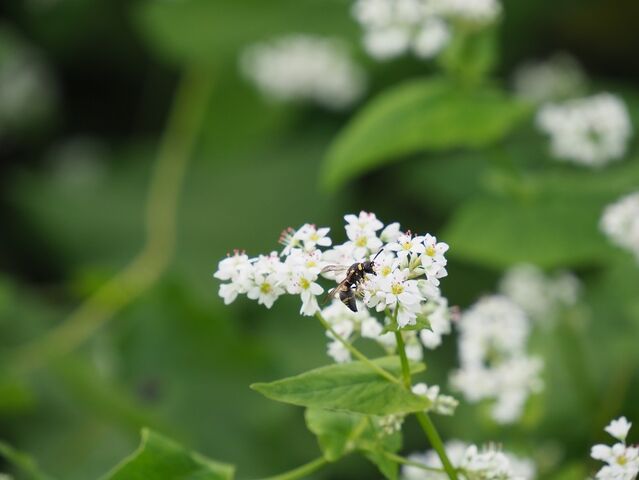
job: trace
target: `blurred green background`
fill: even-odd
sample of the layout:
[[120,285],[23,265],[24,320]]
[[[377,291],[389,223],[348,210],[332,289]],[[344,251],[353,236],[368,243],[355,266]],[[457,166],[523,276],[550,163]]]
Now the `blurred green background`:
[[[369,97],[408,78],[433,75],[434,65],[409,58],[376,64],[361,51],[358,26],[350,19],[348,0],[4,0],[0,6],[0,62],[10,62],[16,51],[29,60],[25,72],[0,78],[3,97],[23,100],[0,108],[0,439],[34,456],[45,471],[62,480],[96,479],[137,447],[141,426],[151,427],[215,459],[236,464],[240,478],[258,477],[288,469],[318,455],[315,438],[305,430],[302,409],[269,402],[248,388],[249,383],[291,375],[328,362],[323,331],[314,320],[297,316],[298,299],[282,299],[269,311],[243,299],[225,308],[211,275],[226,252],[238,247],[253,255],[274,249],[281,229],[309,222],[333,227],[333,238],[342,241],[342,215],[362,209],[375,212],[385,222],[398,221],[415,231],[430,231],[451,245],[449,273],[442,286],[452,304],[466,307],[482,294],[492,292],[505,267],[527,260],[549,269],[566,268],[575,271],[585,284],[582,306],[554,330],[540,333],[534,347],[546,358],[545,391],[531,400],[522,424],[506,428],[494,426],[480,407],[463,404],[454,418],[437,419],[443,436],[477,442],[496,440],[539,461],[541,478],[581,478],[595,466],[587,460],[590,446],[603,437],[602,427],[616,414],[639,420],[639,268],[630,255],[610,245],[596,227],[603,206],[639,187],[639,136],[634,135],[626,160],[599,172],[559,164],[548,157],[545,140],[527,120],[502,140],[481,148],[455,148],[409,155],[388,166],[363,171],[337,188],[322,188],[320,178],[327,149],[351,113],[330,113],[311,106],[273,104],[263,98],[238,73],[237,58],[243,46],[284,33],[308,32],[345,38],[370,77]],[[564,50],[579,59],[595,87],[620,93],[627,102],[635,128],[639,125],[638,3],[632,0],[505,0],[494,80],[507,90],[517,65]],[[177,242],[165,248],[168,263],[159,276],[68,353],[47,356],[45,348],[30,350],[25,367],[17,364],[17,349],[62,323],[80,303],[124,267],[144,248],[146,200],[162,142],[169,142],[167,156],[184,154],[188,161],[174,226],[162,223]],[[211,90],[194,146],[162,137],[181,77],[195,70]],[[447,372],[456,365],[454,339],[449,336],[441,349],[427,354],[430,382],[446,383]],[[354,456],[317,474],[317,478],[379,478],[379,474],[363,459]],[[415,424],[407,424],[404,452],[426,448]],[[160,191],[159,198],[170,201],[171,193]]]

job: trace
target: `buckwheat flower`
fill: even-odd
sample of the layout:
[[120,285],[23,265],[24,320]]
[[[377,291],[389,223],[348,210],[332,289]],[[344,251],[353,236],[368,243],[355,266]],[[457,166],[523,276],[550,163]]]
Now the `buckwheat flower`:
[[256,273],[254,276],[252,281],[253,285],[247,290],[247,297],[254,300],[270,309],[279,296],[285,293],[285,290],[278,282],[276,273],[262,274]]
[[219,294],[227,305],[233,302],[239,294],[246,294],[251,286],[251,279],[253,275],[253,266],[249,260],[248,256],[236,250],[233,256],[229,256],[218,263],[218,270],[214,273],[214,277],[224,281],[229,281],[229,283],[224,283],[220,285]]
[[412,391],[414,394],[427,397],[432,403],[430,410],[436,413],[444,415],[453,415],[454,411],[458,404],[457,400],[450,396],[440,394],[440,387],[436,385],[429,386],[424,383],[417,383],[412,387]]
[[328,344],[327,350],[327,354],[337,363],[347,363],[352,360],[351,355],[349,351],[340,341],[334,340]]
[[375,214],[361,211],[359,216],[349,214],[344,217],[347,223],[345,227],[346,233],[349,240],[348,244],[352,246],[353,250],[353,254],[355,258],[362,258],[377,253],[384,243],[377,237],[376,232],[383,228],[383,223],[376,218]]
[[[457,469],[459,478],[466,480],[532,480],[535,476],[535,467],[531,461],[503,451],[494,445],[490,444],[481,448],[458,440],[453,440],[445,443],[445,450],[452,464]],[[407,480],[445,480],[449,477],[443,472],[435,472],[412,466],[403,466],[402,471],[402,479]],[[408,458],[432,468],[443,469],[442,464],[434,449],[422,454],[412,454]]]
[[292,250],[300,248],[307,252],[313,252],[318,247],[323,247],[330,246],[332,242],[328,234],[331,228],[323,228],[317,229],[315,225],[307,224],[303,224],[299,229],[295,230],[290,227],[282,232],[280,236],[279,243],[284,245],[285,247],[281,255],[284,256],[291,254]]
[[614,203],[606,207],[600,222],[600,228],[608,237],[613,243],[632,252],[639,259],[639,192],[635,192],[622,198]]
[[390,251],[395,252],[400,262],[406,261],[409,256],[418,256],[425,252],[424,237],[417,236],[413,237],[410,233],[406,233],[399,236],[396,242],[388,243],[385,248]]
[[284,37],[249,47],[242,55],[240,64],[243,74],[260,89],[265,96],[280,101],[311,101],[328,108],[338,110],[349,106],[361,97],[365,88],[365,74],[352,60],[347,53],[345,46],[338,40],[299,34]]
[[604,430],[620,441],[611,447],[607,445],[599,444],[592,447],[591,452],[591,457],[607,464],[598,471],[596,475],[596,479],[607,480],[634,480],[639,474],[639,448],[631,446],[627,446],[625,442],[631,423],[627,421],[625,417],[621,417],[611,422]]
[[578,62],[571,56],[564,53],[554,55],[546,61],[538,62],[527,62],[516,69],[513,82],[516,94],[520,97],[535,103],[564,99],[584,91],[586,84],[586,76]]
[[605,431],[618,440],[624,443],[632,424],[623,416],[618,419],[612,420],[610,424],[605,427]]
[[594,96],[557,103],[550,103],[541,107],[537,114],[536,121],[539,128],[551,137],[551,152],[557,159],[571,162],[590,167],[601,167],[615,160],[619,160],[624,156],[632,130],[629,114],[623,101],[618,97],[609,93],[602,93]]
[[406,355],[409,360],[417,362],[423,360],[423,350],[422,346],[414,336],[410,341],[405,342],[405,351]]
[[322,294],[324,290],[316,281],[318,276],[307,270],[301,270],[296,273],[290,282],[287,287],[288,293],[293,294],[299,294],[302,300],[302,306],[300,312],[302,315],[311,316],[320,310],[316,296]]
[[404,234],[400,229],[400,225],[397,221],[386,226],[381,233],[379,237],[383,242],[388,243],[396,242],[400,235]]
[[460,368],[451,374],[451,385],[462,393],[469,402],[475,402],[486,399],[493,399],[492,416],[498,423],[512,423],[521,416],[526,400],[531,393],[538,392],[542,387],[540,375],[544,363],[539,359],[528,355],[526,349],[530,328],[526,315],[517,305],[505,297],[497,295],[483,298],[462,315],[458,326],[460,331],[459,344]]
[[446,47],[450,40],[451,36],[451,32],[446,22],[439,18],[433,17],[424,21],[414,38],[412,46],[414,52],[417,57],[424,59],[428,59],[435,56]]
[[452,17],[469,22],[484,24],[492,23],[499,15],[501,11],[501,4],[496,0],[431,0],[432,8],[442,15]]
[[396,432],[400,431],[404,421],[405,416],[400,414],[393,414],[381,417],[377,417],[376,422],[378,427],[387,435],[391,435]]
[[578,301],[581,285],[577,277],[569,272],[557,272],[551,275],[546,274],[537,266],[530,264],[520,264],[512,267],[507,271],[500,281],[499,290],[523,309],[530,318],[544,325],[549,325],[561,309],[576,305]]
[[[365,338],[377,339],[382,333],[383,329],[382,325],[373,317],[369,317],[362,321],[360,326],[361,332],[360,332],[362,337]],[[366,309],[362,311],[368,312]]]

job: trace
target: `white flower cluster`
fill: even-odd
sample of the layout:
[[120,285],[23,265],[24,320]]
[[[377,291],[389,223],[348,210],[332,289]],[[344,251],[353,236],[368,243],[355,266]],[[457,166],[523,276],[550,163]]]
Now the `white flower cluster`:
[[560,103],[551,103],[543,105],[537,113],[536,121],[539,128],[551,137],[551,152],[559,159],[591,167],[600,167],[623,157],[632,131],[631,121],[625,104],[619,97],[609,93],[602,93],[589,97],[570,100]]
[[607,464],[596,473],[596,479],[603,480],[635,480],[639,474],[639,447],[626,446],[626,438],[632,424],[625,417],[621,417],[612,421],[604,430],[619,441],[612,446],[600,444],[593,446],[591,450],[591,457]]
[[338,110],[348,107],[363,95],[366,82],[363,70],[354,63],[347,53],[345,46],[333,39],[302,35],[293,35],[249,47],[241,56],[241,68],[246,77],[256,84],[265,96],[280,101],[311,101],[330,109]]
[[635,192],[620,199],[606,208],[600,222],[600,226],[604,233],[610,238],[613,243],[634,253],[639,261],[639,192]]
[[427,398],[431,401],[431,406],[429,410],[435,413],[443,415],[453,415],[456,408],[459,402],[453,396],[444,395],[440,393],[440,387],[436,385],[429,386],[424,383],[417,383],[412,388],[412,392],[417,395],[423,396]]
[[[338,282],[344,280],[347,268],[355,263],[374,258],[374,274],[366,274],[362,280],[352,286],[358,307],[355,313],[337,299],[322,310],[321,315],[344,340],[353,341],[357,338],[368,338],[380,343],[390,354],[397,348],[394,334],[372,315],[373,311],[381,313],[388,328],[415,326],[402,332],[408,358],[419,361],[423,355],[423,347],[434,348],[441,344],[442,336],[451,332],[450,309],[439,288],[440,279],[447,275],[445,254],[449,246],[430,235],[418,236],[402,232],[398,223],[393,223],[385,227],[373,213],[361,212],[359,215],[345,215],[347,241],[331,248],[332,240],[328,237],[329,229],[306,224],[296,230],[290,229],[284,232],[280,240],[284,245],[282,252],[251,258],[239,251],[221,261],[214,276],[224,282],[220,286],[219,293],[227,305],[243,294],[270,309],[279,296],[286,294],[300,295],[302,301],[301,314],[310,316],[320,312],[318,298],[326,290],[319,284],[320,276]],[[350,352],[329,333],[328,354],[337,362],[351,361]]]
[[520,66],[516,71],[514,77],[514,88],[517,95],[532,102],[537,103],[573,97],[585,89],[586,77],[579,63],[569,55],[562,53],[553,56],[546,61],[538,62],[528,62]]
[[491,409],[492,416],[498,423],[512,423],[521,416],[526,400],[530,393],[540,390],[543,385],[539,375],[543,365],[541,359],[529,356],[526,351],[530,328],[529,321],[521,308],[504,296],[494,295],[481,299],[467,311],[463,313],[459,325],[459,351],[461,368],[451,374],[451,385],[463,393],[468,402],[476,402],[486,399],[496,399]]
[[574,274],[564,271],[557,272],[551,275],[546,274],[537,266],[530,264],[520,264],[512,267],[507,271],[501,280],[499,286],[500,292],[519,305],[530,318],[541,325],[550,325],[562,309],[573,306],[577,303],[581,287],[580,281]]
[[[460,479],[469,480],[532,480],[535,476],[535,466],[530,460],[521,458],[509,453],[502,451],[494,445],[489,445],[481,449],[476,446],[457,440],[453,440],[446,443],[445,448],[448,457],[454,467],[458,469],[458,475]],[[443,472],[431,471],[415,466],[406,465],[402,470],[402,480],[445,480],[449,477]],[[409,459],[435,469],[443,469],[440,458],[433,449],[423,454],[416,454],[410,455]]]
[[493,22],[502,10],[497,0],[357,0],[354,5],[353,12],[354,17],[363,28],[365,33],[363,42],[366,50],[371,56],[379,60],[394,58],[412,50],[419,58],[433,58],[448,44],[452,34],[449,20],[456,20],[481,25]]

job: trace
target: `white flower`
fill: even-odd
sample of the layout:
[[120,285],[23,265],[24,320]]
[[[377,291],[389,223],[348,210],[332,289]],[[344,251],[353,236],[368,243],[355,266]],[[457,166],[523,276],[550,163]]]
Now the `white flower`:
[[397,57],[411,50],[420,58],[432,58],[442,51],[449,43],[452,35],[450,26],[455,22],[460,21],[480,26],[493,22],[499,14],[501,7],[497,0],[356,0],[353,9],[353,15],[364,31],[363,41],[366,51],[373,57],[379,60],[385,60]]
[[579,63],[571,56],[562,53],[555,55],[543,62],[528,62],[522,65],[516,70],[514,78],[514,87],[518,96],[536,103],[567,98],[581,92],[585,89],[586,77]]
[[520,264],[512,267],[506,272],[499,285],[499,290],[517,304],[534,320],[542,324],[549,325],[561,309],[575,305],[578,299],[581,285],[577,277],[568,272],[557,272],[552,275],[547,275],[539,268],[531,264]]
[[300,294],[302,301],[302,306],[300,312],[302,315],[311,316],[320,310],[319,307],[316,296],[322,294],[324,290],[319,284],[315,282],[317,275],[314,275],[309,272],[299,272],[295,278],[295,282],[291,286],[288,293],[296,294]]
[[380,238],[383,242],[388,243],[396,242],[399,237],[402,233],[400,229],[400,225],[397,221],[386,226],[380,234]]
[[328,344],[327,352],[330,357],[337,363],[345,363],[351,361],[351,355],[348,349],[339,341],[335,340]]
[[409,256],[415,256],[420,255],[425,252],[424,238],[419,236],[413,237],[410,233],[406,233],[399,236],[396,242],[390,243],[385,247],[387,250],[395,252],[400,262],[405,262]]
[[621,198],[621,199],[605,208],[600,224],[600,227],[613,243],[634,253],[639,261],[639,191]]
[[605,426],[605,431],[618,440],[624,442],[631,427],[632,423],[628,422],[626,418],[622,416],[618,419],[610,421],[612,422],[606,427]]
[[607,93],[602,93],[594,96],[558,103],[544,104],[537,114],[536,122],[539,128],[551,136],[551,152],[560,160],[564,160],[591,167],[600,167],[623,157],[632,131],[632,127],[627,109],[623,101],[617,96]]
[[[535,476],[535,466],[530,460],[518,457],[510,453],[504,452],[492,444],[482,448],[457,440],[452,440],[445,444],[446,453],[453,466],[459,471],[460,477],[469,480],[532,480]],[[444,473],[430,471],[414,466],[403,466],[402,471],[402,479],[407,480],[445,480],[449,477]],[[423,454],[412,454],[408,458],[413,461],[421,463],[431,468],[442,469],[443,465],[435,451],[431,450]]]
[[604,430],[621,442],[615,444],[611,447],[606,445],[600,444],[593,446],[591,450],[591,457],[597,460],[603,461],[607,464],[597,472],[596,478],[602,480],[635,480],[639,474],[639,448],[626,445],[625,441],[631,425],[624,416],[612,421]]
[[337,40],[306,35],[293,35],[249,47],[241,56],[241,70],[267,97],[282,101],[311,101],[331,109],[342,109],[354,103],[364,92],[365,80],[363,71],[355,65],[347,54],[344,46]]
[[526,349],[530,328],[528,321],[523,311],[514,303],[505,297],[497,295],[483,298],[462,315],[459,325],[459,351],[461,368],[452,373],[451,380],[453,387],[462,392],[468,401],[475,402],[485,399],[495,399],[492,409],[492,416],[498,423],[512,423],[521,416],[527,397],[542,388],[540,374],[543,364],[539,358],[528,356]]
[[396,414],[392,415],[388,415],[383,417],[377,417],[377,425],[386,435],[390,435],[401,430],[402,425],[404,421],[404,416],[400,414]]
[[451,396],[440,394],[440,387],[436,385],[433,385],[429,387],[424,383],[417,383],[412,388],[412,392],[418,395],[427,397],[432,403],[430,410],[436,413],[444,415],[452,415],[459,402]]
[[258,304],[262,304],[269,308],[271,308],[277,298],[281,295],[285,293],[285,289],[281,286],[278,283],[276,274],[272,273],[270,274],[255,274],[253,281],[253,285],[247,290],[247,297],[251,299],[257,299]]

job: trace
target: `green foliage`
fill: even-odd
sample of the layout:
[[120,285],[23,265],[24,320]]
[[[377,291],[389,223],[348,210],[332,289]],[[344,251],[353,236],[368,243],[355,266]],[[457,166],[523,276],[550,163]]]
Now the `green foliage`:
[[384,456],[383,452],[396,452],[401,448],[402,440],[400,432],[395,432],[389,435],[382,431],[374,422],[374,417],[350,412],[333,411],[316,408],[307,408],[305,415],[307,427],[316,435],[324,456],[327,460],[333,462],[353,451],[361,451],[371,461],[376,464],[382,473],[388,478],[397,478],[398,464]]
[[15,449],[15,448],[0,440],[0,458],[3,458],[26,474],[29,480],[54,480],[41,470],[35,461],[28,455]]
[[331,146],[324,163],[323,182],[328,188],[336,188],[354,177],[397,160],[403,156],[421,151],[439,151],[456,148],[480,148],[500,140],[529,114],[529,107],[511,98],[497,88],[484,86],[474,88],[462,86],[444,78],[430,78],[409,81],[386,91],[372,101],[350,121]]
[[145,428],[142,432],[142,441],[138,450],[130,457],[126,459],[111,472],[105,476],[102,480],[145,480],[149,479],[160,480],[175,480],[179,478],[198,480],[231,480],[234,475],[234,466],[213,461],[199,454],[188,451],[175,442]]
[[237,0],[230,2],[223,0],[189,0],[177,3],[146,0],[135,8],[134,17],[137,27],[151,47],[162,57],[178,63],[200,62],[217,64],[221,60],[235,54],[240,47],[252,42],[267,40],[278,35],[302,32],[311,34],[353,36],[356,31],[355,25],[349,20],[348,3],[338,0],[274,0],[267,2],[256,0]]
[[[301,406],[340,410],[357,413],[383,415],[421,411],[427,409],[430,404],[429,400],[406,391],[403,386],[383,378],[365,363],[358,361],[321,367],[299,375],[269,383],[252,384],[251,388],[274,400]],[[396,376],[401,372],[399,357],[393,356],[374,360],[373,362]],[[424,370],[425,366],[420,363],[413,363],[411,368],[414,373]]]

